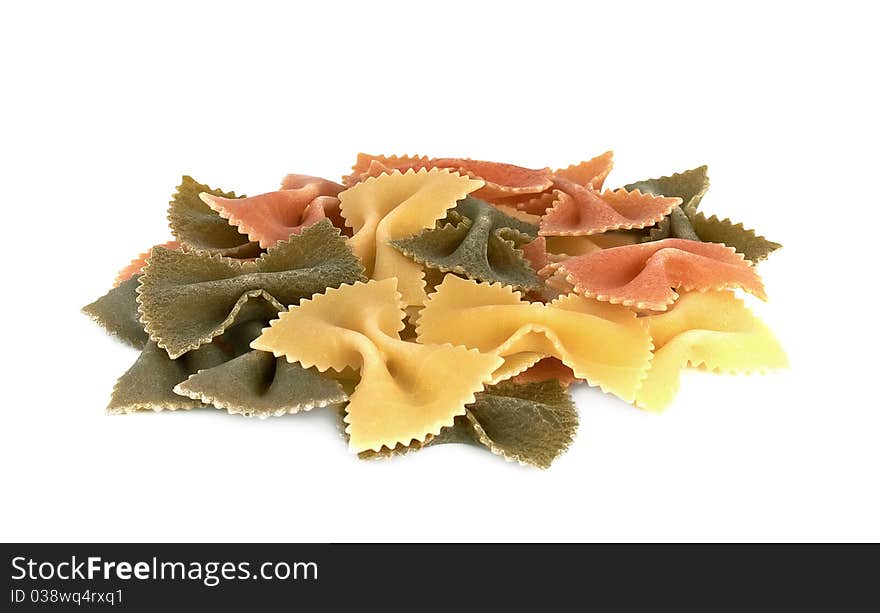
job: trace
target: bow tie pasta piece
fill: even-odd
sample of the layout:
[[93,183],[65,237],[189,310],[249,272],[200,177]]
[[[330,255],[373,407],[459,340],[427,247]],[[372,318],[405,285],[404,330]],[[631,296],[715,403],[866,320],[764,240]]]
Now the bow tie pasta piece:
[[644,193],[680,198],[683,204],[677,209],[673,209],[669,215],[650,228],[642,242],[662,240],[668,238],[677,238],[689,240],[701,240],[691,225],[691,218],[696,212],[709,187],[709,180],[706,165],[667,176],[634,182],[623,187],[627,190],[639,190]]
[[445,444],[471,444],[484,446],[494,453],[508,460],[545,469],[571,444],[578,426],[578,416],[571,398],[563,387],[554,380],[520,385],[506,382],[490,387],[476,395],[476,401],[467,407],[465,415],[456,417],[454,425],[443,429],[440,434],[425,443],[360,453],[362,459],[386,458],[401,455],[428,447]]
[[781,244],[769,240],[744,227],[742,223],[734,223],[729,219],[720,219],[716,216],[706,217],[702,212],[698,212],[699,205],[709,186],[706,165],[701,167],[668,176],[631,183],[625,189],[639,189],[644,192],[679,197],[684,201],[679,210],[673,209],[669,216],[650,229],[643,241],[654,241],[672,237],[707,242],[722,243],[734,248],[752,262],[758,262],[766,258],[770,253],[781,248]]
[[563,169],[555,170],[554,177],[568,180],[578,185],[591,188],[595,190],[601,190],[605,180],[613,167],[613,151],[607,151],[601,155],[586,161],[575,164]]
[[756,263],[766,258],[774,251],[782,247],[780,243],[771,241],[762,236],[756,234],[754,230],[745,228],[742,223],[734,223],[729,219],[719,219],[715,214],[708,218],[701,212],[697,212],[689,218],[694,232],[702,241],[721,243],[733,247],[747,259]]
[[565,388],[554,380],[520,385],[510,382],[500,383],[477,395],[475,403],[469,407],[465,417],[456,420],[467,420],[467,424],[456,423],[456,428],[467,427],[477,441],[505,459],[546,469],[572,442],[578,426],[578,417],[573,403]]
[[[437,436],[430,434],[426,435],[424,441],[412,441],[408,446],[399,443],[392,448],[384,446],[378,451],[370,449],[357,452],[358,459],[365,460],[388,459],[409,454],[434,445],[453,443],[468,444],[474,444],[473,436],[464,428],[457,427],[462,419],[466,419],[462,414],[455,418],[453,426],[442,428],[441,433]],[[344,405],[337,410],[337,426],[340,434],[346,444],[350,446],[350,438],[346,431],[349,424],[345,421],[347,416]]]
[[265,417],[290,413],[344,401],[346,397],[339,383],[267,353],[249,349],[250,344],[268,323],[269,317],[240,312],[235,323],[211,342],[172,360],[155,342],[149,341],[135,363],[116,383],[108,410],[112,413],[127,413],[144,410],[173,410],[212,406],[236,414]]
[[[613,152],[609,151],[592,159],[575,164],[563,169],[558,169],[553,173],[552,178],[565,179],[578,185],[600,191],[613,166]],[[557,195],[551,191],[546,191],[538,194],[526,194],[511,196],[501,199],[490,200],[493,205],[511,207],[525,213],[542,216],[557,202]]]
[[[461,345],[484,352],[518,360],[525,354],[533,354],[539,357],[556,357],[572,369],[576,377],[631,402],[639,383],[646,371],[651,354],[651,341],[643,325],[632,310],[570,295],[547,304],[529,303],[509,287],[479,283],[448,275],[428,301],[419,318],[417,328],[419,342]],[[497,374],[492,381],[500,381],[502,377]],[[505,365],[499,371],[508,370]]]
[[253,262],[243,262],[221,257],[156,248],[140,280],[137,298],[142,321],[148,334],[174,358],[205,343],[222,333],[242,308],[261,310],[273,314],[288,305],[333,287],[362,278],[362,267],[338,231],[325,220],[278,244]]
[[738,373],[784,368],[788,365],[784,351],[770,330],[737,299],[732,292],[686,292],[668,312],[644,317],[653,338],[655,353],[649,371],[636,396],[636,406],[659,412],[670,403],[680,386],[680,370],[688,365],[705,367],[710,370]]
[[396,170],[403,172],[410,170],[433,169],[448,169],[485,183],[474,195],[485,200],[501,199],[523,195],[538,194],[549,189],[552,184],[550,168],[530,169],[509,164],[457,158],[428,158],[424,156],[376,156],[365,154],[359,154],[352,174],[342,180],[348,186],[363,180]]
[[589,254],[614,247],[639,243],[639,236],[634,233],[626,231],[612,231],[601,234],[589,236],[540,236],[534,241],[523,247],[523,254],[542,280],[544,285],[541,291],[531,294],[530,299],[537,298],[545,302],[574,291],[573,285],[567,281],[566,275],[561,271],[549,265],[561,262],[572,257]]
[[333,211],[338,209],[338,193],[343,190],[342,186],[316,177],[310,182],[305,181],[305,176],[296,175],[301,186],[244,198],[226,198],[206,192],[200,194],[201,200],[251,240],[258,243],[263,250],[273,246],[278,242],[287,239],[290,235],[301,233],[304,228],[328,217],[327,210]]
[[643,193],[669,197],[678,197],[682,200],[681,209],[687,213],[696,211],[702,199],[709,187],[709,181],[707,172],[708,168],[705,165],[668,176],[639,181],[625,185],[624,189],[628,191],[638,190]]
[[114,388],[108,410],[112,414],[127,413],[145,410],[167,410],[188,409],[205,406],[201,401],[177,395],[172,388],[194,373],[216,367],[239,355],[249,351],[249,344],[265,324],[266,318],[250,318],[248,313],[239,313],[237,320],[224,334],[213,341],[176,359],[169,358],[167,353],[153,341],[147,342],[135,363],[118,380]]
[[427,436],[439,434],[443,427],[452,425],[456,415],[464,415],[465,407],[502,362],[500,358],[459,347],[444,345],[423,345],[400,340],[399,333],[403,328],[404,311],[394,278],[344,286],[300,303],[274,321],[252,345],[254,349],[269,351],[323,372],[329,369],[340,371],[347,367],[360,370],[361,377],[346,408],[350,448],[355,451],[393,449],[397,444],[408,445],[415,441],[424,442]]
[[561,271],[577,293],[603,301],[643,309],[662,311],[675,301],[677,295],[671,288],[686,290],[714,290],[740,288],[766,300],[763,284],[751,264],[733,249],[720,244],[702,243],[679,239],[666,239],[661,241],[612,248],[550,264],[548,268]]
[[[299,174],[289,174],[284,177],[281,186],[281,190],[300,189],[309,186],[316,186],[319,190],[335,197],[346,188],[343,185],[323,178]],[[345,223],[340,211],[338,197],[331,201],[328,197],[322,200],[322,204],[326,217],[331,220],[334,226],[345,231]]]
[[111,334],[128,344],[139,349],[144,347],[148,340],[148,335],[139,319],[137,299],[137,290],[140,276],[133,276],[112,289],[105,295],[83,308],[81,311]]
[[173,390],[174,386],[201,369],[212,368],[228,360],[231,356],[222,344],[210,344],[188,353],[175,360],[170,359],[167,353],[154,342],[149,340],[133,365],[117,380],[107,410],[112,414],[132,413],[139,411],[184,410],[205,406],[202,402],[178,395]]
[[445,272],[454,272],[477,280],[502,283],[523,289],[537,290],[542,287],[541,280],[525,260],[520,249],[537,236],[537,227],[506,215],[489,204],[471,197],[459,201],[454,209],[450,210],[445,223],[436,228],[427,229],[415,235],[389,242],[392,246],[408,257],[423,265]]
[[590,236],[540,236],[534,241],[523,247],[523,254],[543,281],[543,289],[530,295],[530,299],[536,298],[546,302],[566,294],[573,292],[573,285],[567,281],[564,273],[551,267],[550,264],[560,262],[575,256],[590,254],[607,248],[638,243],[639,237],[633,233],[625,231],[613,231]]
[[226,198],[238,198],[234,192],[225,192],[197,182],[191,176],[184,176],[181,183],[169,204],[168,218],[172,233],[179,244],[188,249],[237,258],[247,258],[256,257],[260,252],[259,245],[250,241],[246,235],[242,234],[200,199],[200,193],[207,193]]
[[[137,275],[142,273],[147,261],[151,254],[153,246],[150,249],[140,254],[118,273],[114,281],[114,287],[115,287]],[[169,241],[157,246],[174,250],[179,249],[179,244],[175,241]]]
[[253,350],[236,357],[225,363],[191,375],[174,387],[174,392],[234,414],[263,417],[278,416],[342,403],[348,398],[339,382],[321,375],[313,369],[307,369],[296,363],[289,363],[285,358],[277,358],[268,352]]
[[486,199],[496,199],[525,194],[536,194],[547,190],[552,184],[550,168],[536,169],[531,169],[509,164],[456,158],[438,158],[432,161],[436,167],[453,169],[473,178],[484,181],[485,185],[474,195]]
[[399,290],[407,306],[421,306],[426,298],[424,276],[421,266],[397,251],[388,242],[407,237],[427,228],[433,228],[439,219],[460,200],[481,186],[482,182],[445,170],[429,169],[416,172],[411,170],[403,174],[397,171],[392,174],[371,178],[339,194],[342,214],[347,225],[355,230],[349,244],[366,268],[367,276],[378,280],[397,277]]
[[783,246],[779,243],[771,241],[757,234],[754,230],[745,228],[742,223],[733,223],[729,218],[721,219],[714,215],[708,218],[701,212],[687,214],[678,209],[673,209],[672,213],[650,229],[647,236],[642,237],[642,242],[658,241],[668,237],[690,240],[725,244],[733,248],[747,259],[754,263],[764,260],[773,252]]
[[670,198],[621,189],[599,193],[591,188],[582,186],[563,178],[557,178],[554,183],[557,199],[554,205],[541,219],[540,234],[547,236],[579,236],[599,234],[612,230],[642,228],[653,225],[669,214],[671,210],[681,203],[681,199],[676,197]]

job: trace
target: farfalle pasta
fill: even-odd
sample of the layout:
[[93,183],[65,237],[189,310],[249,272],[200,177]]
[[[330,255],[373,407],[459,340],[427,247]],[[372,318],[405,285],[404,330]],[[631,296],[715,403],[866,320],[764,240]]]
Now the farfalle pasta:
[[328,196],[310,197],[310,194],[302,195],[296,190],[283,190],[246,198],[234,199],[224,198],[205,193],[201,194],[201,199],[213,210],[236,227],[251,240],[259,244],[261,248],[268,248],[292,235],[301,233],[304,228],[326,218],[321,199]]
[[309,369],[263,351],[253,350],[241,354],[212,368],[191,373],[187,379],[177,383],[171,390],[178,395],[190,398],[233,414],[264,417],[285,415],[344,403],[348,398],[341,384],[332,378],[322,376],[313,369]]
[[[448,275],[430,298],[420,315],[417,326],[418,340],[425,343],[450,343],[517,360],[524,354],[538,358],[555,357],[571,368],[576,377],[627,400],[632,400],[650,360],[651,342],[645,328],[633,312],[625,308],[569,295],[547,304],[529,302],[511,288],[496,284],[477,283]],[[504,374],[519,374],[523,369],[511,373],[511,368],[504,368]],[[537,360],[521,362],[528,367],[536,364]],[[480,325],[492,321],[491,325]]]
[[109,290],[106,294],[83,308],[83,312],[107,331],[127,344],[139,349],[143,347],[149,338],[140,320],[137,301],[137,291],[139,284],[140,274],[126,280]]
[[[465,414],[456,417],[452,426],[443,429],[439,435],[428,437],[425,441],[378,451],[367,450],[359,453],[360,457],[367,459],[395,457],[430,447],[452,443],[480,445],[509,461],[545,469],[572,443],[579,421],[573,401],[562,385],[552,379],[526,383],[503,382],[492,386],[477,394],[475,402],[467,406]],[[343,420],[341,428],[347,427]]]
[[567,179],[557,178],[554,184],[556,196],[554,203],[541,219],[540,233],[545,236],[584,236],[604,233],[612,230],[642,228],[656,224],[681,203],[681,199],[676,197],[671,198],[642,193],[638,190],[630,191],[622,189],[600,193],[589,187],[583,187]]
[[359,155],[351,172],[337,181],[292,172],[257,196],[237,196],[184,177],[172,197],[167,214],[173,240],[150,248],[121,269],[110,291],[82,309],[109,333],[140,352],[110,394],[109,412],[221,410],[238,416],[271,418],[322,408],[338,414],[350,449],[363,459],[392,458],[450,443],[474,444],[507,460],[547,469],[572,443],[580,419],[570,390],[584,383],[648,411],[659,412],[670,406],[679,388],[681,369],[691,366],[710,372],[766,372],[788,365],[779,341],[736,294],[767,298],[755,265],[781,246],[738,224],[698,210],[710,187],[706,167],[623,185],[608,185],[614,159],[610,151],[581,162],[538,168],[458,157]]
[[682,200],[681,209],[687,212],[695,211],[701,202],[709,187],[708,170],[707,166],[701,166],[693,169],[667,176],[639,181],[625,185],[624,189],[631,191],[636,190],[646,193],[680,198]]
[[781,244],[769,240],[757,234],[754,230],[745,228],[742,223],[734,223],[729,218],[720,219],[715,214],[707,218],[703,212],[695,212],[689,219],[693,231],[702,241],[722,243],[733,247],[747,259],[753,262],[758,262],[766,258],[774,251],[781,248]]
[[679,371],[686,366],[699,366],[710,370],[732,373],[761,371],[787,367],[787,357],[772,332],[729,291],[711,291],[684,293],[672,309],[665,313],[643,317],[652,336],[655,352],[647,375],[636,395],[635,402],[638,406],[651,410],[663,410],[671,401],[679,387]]
[[172,389],[189,376],[200,371],[208,371],[249,350],[248,345],[240,340],[252,330],[252,321],[245,315],[224,334],[222,339],[186,353],[175,359],[171,359],[166,352],[153,341],[146,342],[140,354],[134,363],[116,382],[108,409],[110,413],[129,413],[147,410],[155,411],[188,409],[206,406],[198,400],[176,394]]
[[407,306],[420,306],[425,298],[424,273],[419,265],[396,250],[389,242],[410,236],[422,230],[433,227],[457,202],[482,186],[483,182],[447,170],[429,169],[410,170],[403,174],[398,171],[368,179],[340,193],[341,211],[346,223],[354,232],[349,244],[366,269],[367,276],[378,280],[392,278],[398,279],[398,288]]
[[550,264],[548,268],[561,271],[572,285],[574,292],[602,301],[634,307],[638,309],[665,310],[678,296],[672,288],[687,290],[713,290],[739,288],[766,300],[762,281],[749,262],[731,248],[718,244],[697,242],[679,239],[665,239],[660,241],[612,248]]
[[683,203],[679,210],[674,209],[643,237],[643,241],[661,240],[669,237],[700,241],[722,243],[734,248],[747,259],[753,262],[761,261],[774,251],[780,249],[781,245],[756,234],[754,230],[746,229],[742,223],[735,223],[726,218],[722,220],[715,215],[708,217],[698,210],[703,198],[709,187],[709,182],[706,165],[697,168],[668,176],[645,180],[629,184],[624,189],[639,189],[648,193],[682,198]]
[[199,194],[202,201],[263,249],[267,249],[295,234],[299,234],[306,227],[337,214],[339,206],[338,194],[343,190],[343,186],[321,178],[298,175],[290,175],[285,178],[284,189],[252,197],[228,198],[205,192]]
[[[351,447],[356,451],[373,450],[424,441],[427,435],[438,435],[442,428],[453,425],[455,416],[464,414],[465,409],[502,361],[498,356],[485,354],[458,346],[409,343],[400,339],[399,332],[403,329],[404,307],[394,278],[331,289],[283,313],[252,344],[253,348],[267,351],[321,371],[351,368],[360,371],[360,379],[347,405],[345,419]],[[303,342],[303,330],[309,330],[313,342]]]
[[[312,189],[316,187],[323,192],[337,196],[345,187],[338,183],[325,179],[308,175],[291,173],[285,176],[281,183],[281,190],[298,190],[308,187]],[[338,198],[334,200],[327,198],[322,198],[321,203],[325,216],[338,228],[346,235],[346,229],[344,220],[341,215]]]
[[554,459],[567,449],[572,442],[579,422],[573,401],[557,381],[545,381],[520,384],[509,382],[497,384],[478,396],[476,401],[468,410],[465,416],[468,424],[463,424],[477,441],[505,459],[548,469]]
[[155,342],[149,341],[143,349],[135,362],[116,382],[107,409],[110,414],[132,413],[139,411],[184,410],[204,406],[201,402],[174,394],[173,387],[194,372],[201,366],[215,366],[224,360],[223,352],[213,345],[206,352],[195,352],[185,359],[171,360],[163,349],[158,347]]
[[184,176],[169,205],[168,215],[169,225],[176,243],[187,249],[237,258],[253,258],[260,254],[260,247],[203,202],[200,194],[207,194],[227,198],[238,198],[234,192],[225,192],[219,189],[213,189],[196,181],[191,176]]
[[117,381],[107,410],[112,413],[128,413],[146,410],[160,411],[199,408],[211,406],[233,413],[264,417],[281,415],[344,402],[347,397],[338,382],[322,376],[315,371],[275,358],[272,354],[250,349],[249,345],[278,312],[265,313],[239,311],[233,324],[211,342],[173,359],[153,341],[147,341],[137,360]]
[[361,277],[363,269],[336,229],[327,221],[314,225],[278,244],[256,260],[245,262],[205,254],[154,248],[140,281],[137,298],[142,322],[148,335],[173,358],[206,343],[223,332],[242,309],[268,309],[273,313],[327,288],[351,282]]
[[395,248],[408,257],[423,265],[445,272],[454,272],[475,280],[504,283],[519,288],[536,290],[540,288],[540,280],[519,249],[534,239],[538,231],[537,227],[512,217],[492,206],[475,198],[467,197],[460,201],[435,228],[425,230],[415,235],[388,242]]
[[554,178],[568,180],[578,185],[591,188],[595,190],[601,190],[607,177],[613,168],[613,152],[609,151],[588,160],[575,164],[562,169],[557,169],[554,173]]

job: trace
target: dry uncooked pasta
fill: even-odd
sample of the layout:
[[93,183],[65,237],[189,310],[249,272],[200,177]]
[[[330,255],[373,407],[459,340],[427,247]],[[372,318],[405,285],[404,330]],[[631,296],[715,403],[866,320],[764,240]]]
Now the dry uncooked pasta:
[[749,262],[731,248],[720,244],[678,239],[665,239],[660,241],[611,248],[553,263],[548,267],[563,272],[576,293],[599,300],[633,307],[637,309],[664,310],[675,301],[677,295],[672,288],[701,291],[740,288],[763,299],[766,298],[762,281]]
[[431,227],[462,199],[482,186],[483,182],[446,170],[435,169],[415,171],[411,169],[404,173],[396,170],[388,174],[370,178],[340,193],[341,211],[346,224],[354,230],[348,245],[365,266],[367,276],[372,279],[396,278],[406,306],[420,306],[426,297],[424,275],[420,265],[399,252],[391,245],[391,241],[405,238]]
[[669,405],[679,386],[679,371],[686,366],[702,367],[714,371],[734,373],[763,371],[787,367],[787,360],[783,350],[770,330],[745,307],[744,303],[728,291],[689,292],[681,296],[669,312],[644,317],[654,344],[654,355],[646,377],[636,395],[635,402],[639,407],[659,411]]
[[608,152],[554,170],[456,157],[359,155],[351,171],[337,181],[305,174],[286,174],[280,187],[250,198],[215,189],[184,175],[168,207],[171,241],[159,242],[122,269],[109,291],[82,310],[110,333],[141,352],[113,388],[108,412],[216,409],[243,416],[277,417],[320,408],[339,414],[350,449],[363,458],[391,458],[449,443],[475,444],[507,460],[546,469],[572,443],[580,419],[570,391],[584,383],[643,409],[658,412],[672,405],[684,367],[730,373],[764,372],[788,366],[785,353],[770,329],[753,314],[736,292],[767,298],[755,265],[781,246],[740,224],[699,211],[709,186],[707,167],[607,188],[614,155]]
[[517,374],[542,358],[555,357],[572,370],[575,376],[631,402],[647,368],[651,355],[651,340],[645,327],[630,309],[570,295],[546,304],[529,302],[508,286],[472,282],[451,275],[446,277],[420,314],[417,331],[419,342],[461,345],[505,358],[505,363],[492,379],[497,382]]
[[345,409],[350,445],[355,451],[380,451],[383,446],[392,448],[399,444],[423,443],[428,435],[438,435],[443,427],[453,426],[455,416],[465,414],[466,405],[475,401],[474,394],[482,389],[502,360],[499,356],[450,345],[414,343],[401,340],[399,334],[405,314],[395,278],[348,285],[319,294],[284,313],[252,343],[252,347],[324,372],[330,369],[340,372],[347,367],[359,371],[360,377]]
[[540,233],[545,236],[581,236],[602,234],[608,231],[638,229],[654,225],[668,215],[681,202],[681,198],[671,198],[622,189],[600,193],[590,187],[584,187],[569,180],[559,178],[554,183],[556,197],[552,207],[542,216]]

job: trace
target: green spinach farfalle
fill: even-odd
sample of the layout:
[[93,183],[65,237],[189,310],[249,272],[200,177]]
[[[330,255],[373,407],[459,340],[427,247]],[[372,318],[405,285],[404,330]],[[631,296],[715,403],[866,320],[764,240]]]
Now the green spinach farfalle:
[[677,209],[673,209],[668,216],[649,229],[643,241],[653,241],[668,238],[677,238],[707,242],[722,243],[734,248],[752,262],[757,262],[764,259],[771,253],[780,248],[780,244],[769,240],[744,227],[742,223],[735,223],[728,219],[720,219],[715,215],[708,217],[698,209],[703,197],[708,190],[709,182],[706,165],[668,176],[639,181],[626,185],[624,189],[631,190],[638,189],[642,192],[682,198],[682,205]]
[[406,238],[395,240],[390,243],[403,254],[424,265],[445,272],[453,272],[475,280],[504,283],[520,289],[535,290],[542,286],[541,280],[523,257],[521,247],[536,238],[538,230],[536,226],[507,215],[488,203],[472,197],[467,197],[459,202],[436,227]]

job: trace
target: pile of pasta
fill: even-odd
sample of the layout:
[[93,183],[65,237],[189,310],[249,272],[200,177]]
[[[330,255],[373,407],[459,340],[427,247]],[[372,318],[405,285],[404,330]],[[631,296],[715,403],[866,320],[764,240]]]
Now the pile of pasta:
[[738,224],[698,210],[709,183],[705,166],[608,190],[603,185],[613,165],[611,152],[562,169],[536,169],[468,159],[362,155],[341,183],[305,175],[287,175],[278,190],[247,198],[207,186],[185,175],[167,211],[173,240],[147,250],[119,273],[114,288],[83,310],[104,328],[141,351],[135,362],[117,381],[109,407],[110,413],[209,408],[247,416],[270,417],[322,408],[336,412],[349,448],[363,457],[386,457],[442,443],[473,443],[518,462],[546,468],[571,443],[579,421],[569,388],[581,382],[652,412],[664,409],[677,393],[681,369],[689,366],[730,373],[761,372],[786,366],[786,355],[768,328],[735,295],[736,290],[767,299],[754,265],[780,246]]

